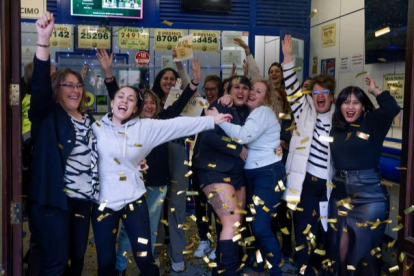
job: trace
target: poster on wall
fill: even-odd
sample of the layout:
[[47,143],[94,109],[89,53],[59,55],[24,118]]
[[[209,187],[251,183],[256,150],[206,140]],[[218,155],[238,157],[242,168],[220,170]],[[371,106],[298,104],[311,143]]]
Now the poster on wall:
[[80,50],[100,48],[111,50],[112,34],[111,36],[112,31],[111,27],[100,27],[84,25],[79,25],[77,29],[75,48],[75,50]]
[[224,66],[233,66],[234,64],[237,66],[242,66],[242,51],[240,50],[222,50],[221,53],[221,64]]
[[350,70],[350,60],[349,56],[342,56],[344,57],[340,57],[340,66],[339,70],[342,72],[349,72]]
[[195,30],[190,30],[189,33],[194,36],[193,37],[193,51],[204,52],[219,52],[220,46],[220,31]]
[[158,51],[172,50],[175,46],[181,37],[182,38],[184,35],[184,30],[178,29],[156,29],[158,28],[154,29],[154,38],[155,50]]
[[[243,39],[243,37],[248,36],[249,33],[245,31],[242,32],[238,31],[223,31],[222,34],[222,47],[238,47],[237,44],[235,44],[233,39],[235,38],[239,38]],[[246,42],[247,44],[247,41]]]
[[328,59],[321,59],[321,74],[325,74],[334,78],[335,78],[335,58],[330,58]]
[[68,47],[68,48],[72,47],[72,25],[55,24],[50,39],[50,44],[55,47]]
[[403,103],[404,99],[404,87],[405,75],[403,74],[388,74],[383,76],[383,90],[389,90],[391,95],[394,97],[398,104],[399,103]]
[[149,48],[149,30],[150,29],[146,28],[121,27],[118,31],[118,45],[120,49],[127,49],[144,50],[148,50]]
[[330,47],[335,45],[336,35],[336,23],[335,23],[324,26],[322,26],[322,38],[321,43],[322,47]]
[[363,70],[364,61],[363,54],[356,54],[351,56],[351,71],[358,72]]
[[171,68],[175,70],[177,70],[176,65],[174,61],[172,56],[162,56],[161,59],[161,69],[167,68]]

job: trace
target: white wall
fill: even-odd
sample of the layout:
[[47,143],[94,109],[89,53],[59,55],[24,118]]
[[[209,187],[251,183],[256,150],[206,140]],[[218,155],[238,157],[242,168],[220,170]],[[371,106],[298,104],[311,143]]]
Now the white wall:
[[[350,56],[361,53],[364,57],[364,41],[365,29],[364,0],[312,0],[312,9],[317,9],[316,15],[311,19],[310,40],[310,58],[309,62],[310,66],[310,76],[317,75],[312,73],[313,56],[318,58],[317,66],[317,74],[321,73],[321,59],[332,58],[336,58],[335,78],[337,82],[337,87],[335,95],[337,96],[342,89],[348,86],[358,86],[366,90],[366,86],[364,82],[364,76],[355,77],[358,72],[366,71],[375,81],[377,85],[381,87],[383,82],[383,75],[388,74],[400,74],[405,73],[405,62],[387,63],[363,65],[362,69],[356,71],[344,72],[340,72],[340,58],[346,56]],[[396,216],[398,212],[399,185],[394,185],[389,191],[391,198],[391,206],[390,219],[394,222],[386,227],[386,234],[397,239],[397,233],[390,230],[397,225]],[[336,42],[334,46],[325,48],[321,46],[322,27],[336,22]],[[401,139],[402,135],[402,127],[392,126],[387,136]],[[376,104],[375,100],[372,96],[371,100]]]

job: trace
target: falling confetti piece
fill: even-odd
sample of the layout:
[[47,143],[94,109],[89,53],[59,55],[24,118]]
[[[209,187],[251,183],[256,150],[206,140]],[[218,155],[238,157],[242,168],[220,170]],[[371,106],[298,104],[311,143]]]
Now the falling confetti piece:
[[222,138],[222,140],[227,142],[231,142],[231,138],[230,138],[226,136],[222,136],[221,140]]
[[393,228],[392,229],[393,233],[394,232],[398,231],[404,228],[404,226],[400,223],[397,227]]
[[186,195],[189,196],[198,196],[199,194],[199,192],[197,191],[186,191]]
[[238,138],[233,138],[234,141],[238,143],[242,143],[242,140]]
[[227,178],[223,178],[223,181],[229,183],[227,182],[231,182],[231,178],[229,177],[225,177]]
[[388,61],[384,58],[377,58],[378,61],[384,62]]
[[239,234],[235,235],[232,239],[234,243],[235,242],[240,239],[241,239],[242,235],[241,237],[241,234]]
[[302,144],[303,144],[309,141],[310,140],[309,137],[307,137],[303,139],[299,142]]
[[194,173],[190,170],[183,176],[188,177]]
[[208,167],[215,168],[216,166],[216,164],[210,164],[212,163],[208,164]]
[[73,191],[69,189],[65,188],[64,190],[63,188],[63,191],[69,194],[74,194],[74,191]]
[[367,71],[363,71],[358,73],[355,75],[355,78],[359,78],[357,77],[367,74]]
[[119,166],[121,164],[119,160],[116,158],[114,158],[114,160]]
[[293,73],[294,72],[302,70],[302,67],[297,67],[293,69]]
[[296,151],[297,149],[298,151],[300,150],[304,150],[307,148],[305,147],[296,147]]
[[285,227],[279,230],[283,233],[283,234],[288,235],[290,234],[289,229],[288,231],[287,227]]
[[327,255],[326,254],[326,250],[319,249],[315,249],[314,251],[316,255],[317,254],[323,256]]
[[98,127],[102,127],[101,126],[97,121],[95,122]]
[[148,244],[148,239],[142,238],[139,237],[137,241],[138,243],[145,244],[145,245]]
[[107,200],[103,200],[98,209],[99,211],[103,212],[103,211],[105,208],[108,202]]
[[165,25],[172,26],[173,24],[173,23],[167,20],[163,20],[162,23],[167,24]]
[[317,11],[316,7],[315,9],[312,9],[311,14],[310,12],[309,18],[311,18],[311,19],[316,15]]
[[304,235],[307,235],[311,228],[311,225],[309,224],[307,224],[307,226],[305,230],[303,232]]
[[75,214],[75,217],[85,218],[83,215],[79,214]]
[[137,257],[146,257],[147,255],[147,251],[143,251],[145,252],[137,252]]
[[237,147],[236,145],[232,144],[227,144],[227,147],[235,150]]
[[256,253],[256,259],[257,263],[259,263],[263,262],[263,260],[260,250],[257,250]]
[[356,270],[356,268],[355,267],[351,265],[347,265],[347,270]]
[[394,266],[390,268],[389,269],[390,272],[394,272],[399,271],[399,266],[397,265],[395,266]]
[[347,133],[347,135],[345,139],[345,141],[348,141],[351,136],[352,136],[352,132],[348,132],[350,133]]
[[358,130],[356,134],[357,136],[358,137],[362,139],[367,140],[368,140],[370,135],[359,131]]
[[327,136],[321,135],[319,137],[319,141],[323,142],[327,142],[332,143],[334,140],[335,139],[331,136]]

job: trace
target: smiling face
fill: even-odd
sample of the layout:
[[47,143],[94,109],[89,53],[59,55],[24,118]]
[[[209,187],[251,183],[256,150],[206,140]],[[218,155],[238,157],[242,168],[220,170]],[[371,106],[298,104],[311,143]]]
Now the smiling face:
[[171,88],[175,86],[177,80],[173,72],[168,70],[168,71],[165,72],[161,79],[161,81],[160,85],[165,97],[167,97],[171,89]]
[[67,74],[64,79],[64,81],[60,83],[60,87],[58,89],[58,93],[57,95],[59,103],[66,112],[72,115],[77,112],[79,106],[82,100],[83,92],[83,85],[77,77],[76,75],[71,74]]
[[258,107],[263,105],[265,103],[266,93],[268,92],[265,84],[261,82],[257,82],[253,84],[252,88],[249,93],[247,104],[247,105],[251,111]]
[[329,89],[326,88],[319,85],[320,84],[315,84],[313,87],[312,92],[312,96],[315,108],[318,113],[324,113],[330,110],[332,102],[333,102],[333,97],[329,90]]
[[344,118],[348,123],[352,123],[354,122],[360,117],[364,110],[364,105],[358,99],[353,92],[348,97],[342,104],[340,108],[342,114]]
[[211,103],[218,99],[219,88],[217,87],[217,83],[214,81],[207,81],[204,85],[204,90],[206,98],[209,103]]
[[283,76],[282,70],[277,66],[272,66],[269,70],[269,80],[277,87],[279,86],[282,80]]
[[114,98],[111,102],[111,107],[113,111],[113,115],[112,122],[116,125],[121,125],[123,121],[130,118],[133,113],[137,112],[138,108],[137,107],[137,96],[134,90],[128,87],[123,87],[116,93]]
[[235,83],[237,84],[233,84],[229,93],[233,98],[233,104],[236,106],[243,106],[246,102],[248,98],[250,88],[248,85],[241,83]]
[[144,99],[144,102],[142,110],[140,113],[140,117],[143,118],[154,118],[156,113],[157,108],[157,104],[153,97],[149,94],[147,94]]

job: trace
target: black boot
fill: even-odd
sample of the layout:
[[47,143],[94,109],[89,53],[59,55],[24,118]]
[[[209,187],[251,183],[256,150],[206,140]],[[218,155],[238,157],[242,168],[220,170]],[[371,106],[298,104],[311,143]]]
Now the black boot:
[[240,275],[240,271],[238,271],[240,267],[240,261],[238,251],[238,243],[231,240],[220,240],[219,242],[220,252],[217,256],[218,260],[217,264],[219,266],[211,272],[213,276],[219,275],[218,276],[224,275],[235,276]]

